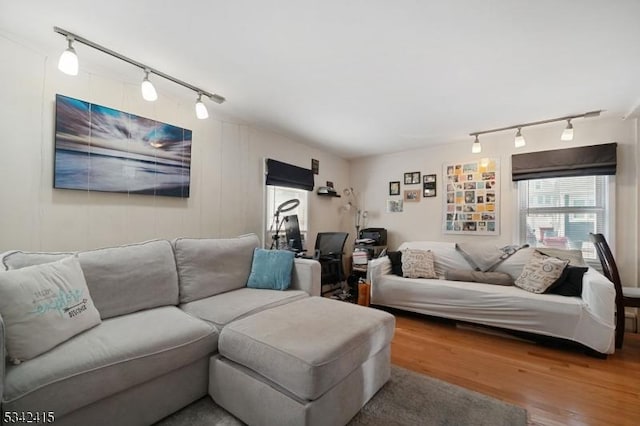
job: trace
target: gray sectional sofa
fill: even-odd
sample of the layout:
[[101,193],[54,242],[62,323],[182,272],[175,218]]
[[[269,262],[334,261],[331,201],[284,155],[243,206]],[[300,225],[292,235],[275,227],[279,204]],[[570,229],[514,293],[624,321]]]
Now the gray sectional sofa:
[[[33,359],[14,365],[5,360],[5,328],[0,316],[0,395],[3,412],[53,412],[58,425],[147,425],[159,420],[209,393],[224,407],[246,422],[253,424],[345,424],[389,378],[389,347],[394,325],[393,317],[386,313],[317,297],[320,293],[320,266],[315,260],[295,259],[290,289],[283,291],[246,288],[246,283],[251,270],[253,250],[261,245],[255,234],[229,239],[194,239],[160,240],[76,253],[94,304],[100,314],[102,322]],[[300,310],[308,312],[308,318],[295,321],[301,327],[321,320],[313,317],[318,309],[333,312],[333,323],[359,317],[360,326],[330,343],[320,358],[317,347],[307,345],[306,333],[289,338],[286,324],[291,316],[300,316]],[[2,269],[10,270],[57,261],[73,253],[34,253],[15,251],[1,255]],[[264,358],[276,363],[297,361],[298,374],[291,385],[265,370]],[[325,409],[338,397],[354,400],[328,421],[317,414],[319,409]],[[244,417],[244,409],[263,393],[264,388],[268,389],[271,405],[251,410],[250,417]],[[340,361],[338,370],[326,371],[319,367],[329,358]],[[314,395],[296,394],[296,386],[314,389]],[[262,358],[271,343],[278,354]],[[227,355],[219,353],[223,338],[227,341]],[[319,392],[325,395],[320,404],[313,403]],[[272,336],[271,329],[280,329],[280,335]],[[311,332],[318,332],[318,326],[309,326]],[[289,409],[291,416],[279,417]],[[261,317],[267,310],[275,313]]]

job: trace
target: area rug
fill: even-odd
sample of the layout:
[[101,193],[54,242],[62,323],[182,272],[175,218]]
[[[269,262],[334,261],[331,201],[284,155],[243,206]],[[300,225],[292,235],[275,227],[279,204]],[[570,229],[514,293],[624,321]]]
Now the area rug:
[[[525,426],[527,422],[527,415],[524,409],[469,390],[392,365],[391,378],[382,388],[347,425],[354,426],[364,425],[379,426],[404,426],[409,425],[432,426],[462,426],[466,425],[481,426]],[[208,396],[199,400],[157,423],[160,426],[186,426],[197,425],[240,426],[244,424],[214,403]]]

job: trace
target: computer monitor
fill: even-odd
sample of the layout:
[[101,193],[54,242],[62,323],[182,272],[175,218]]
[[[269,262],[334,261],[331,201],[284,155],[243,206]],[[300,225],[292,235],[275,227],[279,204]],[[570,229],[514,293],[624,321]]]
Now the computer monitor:
[[284,216],[284,224],[286,236],[287,244],[290,250],[299,252],[303,251],[302,239],[299,227],[298,215],[294,215]]

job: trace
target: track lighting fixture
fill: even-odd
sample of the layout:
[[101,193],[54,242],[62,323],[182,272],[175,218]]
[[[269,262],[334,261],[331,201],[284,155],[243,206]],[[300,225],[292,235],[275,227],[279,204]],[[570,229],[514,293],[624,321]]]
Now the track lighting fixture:
[[144,100],[149,101],[156,101],[158,97],[157,93],[154,86],[150,81],[148,77],[149,77],[149,70],[145,68],[145,76],[141,85],[141,89],[142,95]]
[[64,73],[70,75],[74,76],[78,75],[79,65],[78,58],[74,48],[73,48],[72,44],[74,40],[74,36],[67,35],[68,46],[66,50],[62,53],[59,59],[58,65],[58,69]]
[[195,106],[196,115],[198,119],[207,119],[209,116],[208,111],[205,105],[201,100],[202,94],[198,94],[198,97]]
[[570,118],[568,121],[567,119],[567,125],[563,132],[561,136],[561,140],[564,141],[569,141],[573,140],[574,134],[573,126]]
[[526,145],[526,141],[524,137],[521,132],[521,128],[518,128],[516,135],[514,139],[514,145],[517,149]]
[[526,145],[526,141],[522,133],[522,128],[527,127],[555,122],[562,121],[567,121],[567,125],[561,136],[561,141],[568,141],[573,140],[574,132],[572,121],[573,119],[582,118],[588,118],[597,117],[601,114],[602,110],[596,110],[580,114],[567,116],[532,122],[525,123],[499,128],[469,133],[470,136],[475,136],[475,140],[472,146],[472,152],[477,153],[481,152],[481,149],[478,138],[479,135],[498,132],[507,130],[518,129],[514,140],[514,144],[516,148],[522,147]]
[[75,41],[90,47],[142,69],[145,73],[141,88],[143,99],[150,101],[155,101],[158,96],[156,91],[153,85],[149,79],[149,74],[154,74],[193,91],[198,94],[198,99],[196,105],[196,114],[199,119],[203,119],[208,118],[209,114],[205,105],[202,101],[202,96],[207,98],[216,103],[221,104],[227,100],[224,97],[217,94],[213,94],[198,87],[176,78],[151,67],[98,44],[68,31],[58,27],[54,27],[54,32],[58,33],[66,37],[68,42],[68,47],[61,56],[57,67],[63,72],[70,75],[78,75],[78,59],[72,44]]
[[481,153],[482,149],[481,145],[479,141],[478,134],[477,136],[476,134],[475,139],[472,145],[472,153],[477,154],[477,153]]

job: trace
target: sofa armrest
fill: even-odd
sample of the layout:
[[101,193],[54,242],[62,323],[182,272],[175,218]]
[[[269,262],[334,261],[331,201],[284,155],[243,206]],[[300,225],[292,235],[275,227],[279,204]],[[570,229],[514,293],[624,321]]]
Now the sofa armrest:
[[383,275],[387,275],[391,273],[391,264],[390,260],[387,256],[383,256],[369,261],[367,269],[367,279],[372,286],[374,286],[376,280]]
[[[5,333],[4,324],[1,314],[0,316],[0,401],[2,401],[3,397],[4,384],[5,372],[5,362],[6,364],[5,355]],[[0,412],[2,412],[1,408]]]
[[306,291],[310,296],[320,296],[321,292],[321,269],[320,264],[317,260],[295,258],[292,276],[292,280],[290,288],[293,289]]
[[590,267],[583,277],[583,281],[582,298],[588,310],[602,322],[615,327],[615,291],[614,284],[596,270]]

